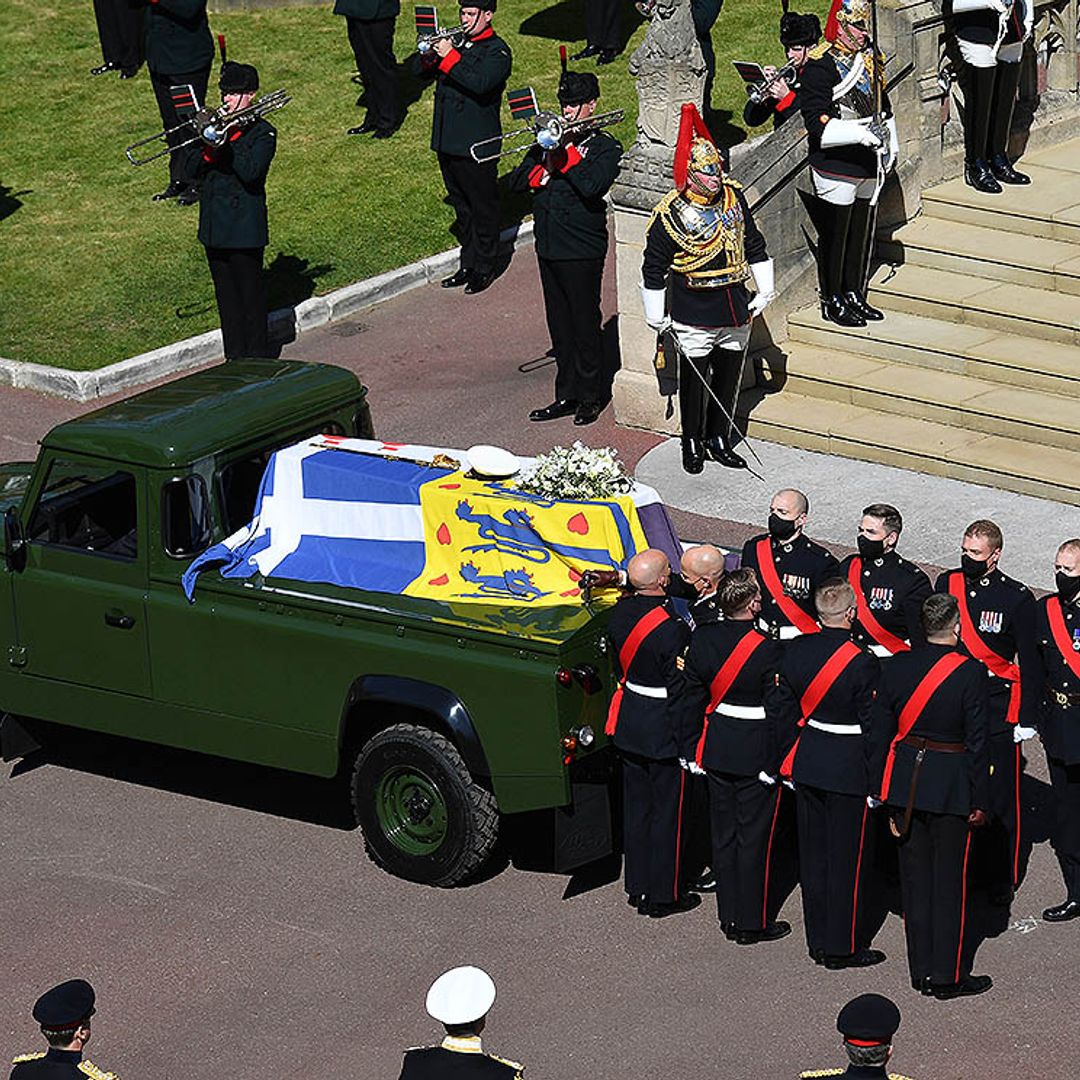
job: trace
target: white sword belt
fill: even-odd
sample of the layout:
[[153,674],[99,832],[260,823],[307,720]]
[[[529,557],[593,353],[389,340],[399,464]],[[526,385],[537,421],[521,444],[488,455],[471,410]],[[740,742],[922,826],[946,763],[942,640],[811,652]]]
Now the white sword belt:
[[624,684],[625,689],[642,696],[658,699],[666,699],[668,695],[667,687],[663,686],[658,687],[642,685],[627,681]]
[[715,714],[726,716],[733,718],[751,720],[763,720],[767,716],[763,706],[741,706],[722,702],[714,710]]
[[841,735],[862,735],[862,729],[859,724],[838,724],[823,722],[812,718],[807,721],[807,726],[830,734]]

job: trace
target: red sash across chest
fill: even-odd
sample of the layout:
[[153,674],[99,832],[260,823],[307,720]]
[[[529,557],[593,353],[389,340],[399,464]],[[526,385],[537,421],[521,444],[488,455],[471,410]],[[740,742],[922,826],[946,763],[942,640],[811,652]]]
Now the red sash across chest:
[[664,607],[658,605],[643,615],[635,625],[619,650],[619,660],[622,676],[610,702],[604,733],[610,737],[615,734],[625,686],[630,668],[642,644],[669,616]]
[[766,590],[791,624],[805,634],[818,632],[820,628],[817,622],[797,604],[794,599],[786,595],[774,563],[770,538],[764,537],[756,544],[756,552],[759,575]]
[[849,565],[848,580],[855,593],[858,619],[860,624],[875,642],[893,654],[910,651],[909,644],[883,627],[874,615],[861,588],[862,559],[856,555]]

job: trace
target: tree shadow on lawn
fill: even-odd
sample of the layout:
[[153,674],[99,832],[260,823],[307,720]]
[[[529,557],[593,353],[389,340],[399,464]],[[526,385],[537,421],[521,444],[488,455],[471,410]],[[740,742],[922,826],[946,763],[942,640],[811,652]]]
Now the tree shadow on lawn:
[[[523,20],[517,30],[521,35],[563,42],[585,41],[586,37],[585,14],[583,0],[560,0],[562,1],[539,11]],[[619,53],[624,51],[628,43],[638,28],[645,20],[635,8],[631,6],[621,13]],[[591,58],[586,63],[593,65]]]

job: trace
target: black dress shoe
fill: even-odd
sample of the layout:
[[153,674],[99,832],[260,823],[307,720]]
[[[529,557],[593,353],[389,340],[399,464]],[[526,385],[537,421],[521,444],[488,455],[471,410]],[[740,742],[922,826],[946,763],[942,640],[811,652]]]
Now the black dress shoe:
[[965,183],[977,190],[984,193],[996,194],[1001,192],[1001,187],[991,170],[987,161],[983,159],[978,159],[971,163],[965,163],[964,172]]
[[1002,183],[1013,185],[1027,185],[1031,183],[1030,177],[1016,170],[1004,153],[994,154],[990,162],[990,169],[994,178]]
[[378,128],[374,133],[373,138],[378,139],[387,139],[393,136],[400,128],[400,121],[387,127]]
[[730,923],[720,922],[720,928],[726,939],[730,941],[734,941],[738,935],[734,923]]
[[377,131],[377,125],[369,119],[365,119],[360,125],[348,129],[346,135],[361,135]]
[[98,76],[118,69],[119,65],[111,62],[105,62],[98,66],[91,69],[89,73],[93,76]]
[[838,294],[822,300],[821,311],[823,319],[842,326],[853,327],[861,327],[866,325],[866,319],[860,314],[849,306],[844,296]]
[[529,415],[530,421],[540,422],[562,418],[576,413],[579,405],[575,400],[563,399],[557,399],[545,407],[532,410]]
[[1045,909],[1042,914],[1043,920],[1049,922],[1064,922],[1080,917],[1080,900],[1068,899],[1062,904]]
[[701,897],[693,893],[689,893],[674,902],[660,903],[645,903],[643,913],[652,918],[663,918],[671,915],[683,913],[694,909],[701,904]]
[[589,58],[601,52],[600,48],[591,44],[587,44],[583,49],[576,53],[571,55],[570,59],[576,61]]
[[813,963],[820,966],[824,964],[826,954],[822,949],[808,949],[808,954]]
[[720,436],[711,436],[702,441],[707,459],[718,463],[725,467],[737,469],[744,469],[748,467],[745,459],[728,446]]
[[740,930],[736,932],[735,942],[740,945],[750,945],[778,940],[787,936],[791,933],[791,926],[787,921],[777,920],[758,930]]
[[683,470],[690,474],[700,474],[703,470],[705,457],[703,442],[699,439],[682,435],[681,442]]
[[697,878],[691,881],[687,884],[687,888],[691,891],[699,893],[715,893],[717,886],[715,873],[711,870],[706,870]]
[[446,278],[442,279],[440,283],[442,288],[455,288],[464,286],[468,284],[471,276],[471,271],[464,268],[460,268],[452,275]]
[[640,912],[641,908],[645,901],[645,896],[642,894],[627,894],[627,901],[628,905],[636,909]]
[[136,68],[122,68],[119,77],[122,80],[128,80],[137,76],[139,68],[135,67]]
[[169,183],[166,189],[152,196],[152,201],[162,201],[176,198],[186,190],[188,186],[185,182],[174,180]]
[[849,308],[868,321],[882,321],[885,317],[884,313],[870,305],[862,294],[854,291],[848,291],[843,297]]
[[851,968],[863,968],[875,965],[885,961],[886,955],[878,949],[862,948],[851,954],[841,955],[825,955],[822,959],[823,966],[829,970],[841,970]]
[[468,295],[474,295],[483,292],[494,282],[496,275],[493,271],[483,273],[477,272],[470,273],[470,281],[466,284],[464,292]]
[[911,984],[913,989],[924,996],[932,996],[932,991],[930,981],[928,976],[919,979],[913,978]]
[[603,402],[594,401],[590,402],[583,402],[578,405],[574,418],[574,424],[578,426],[582,426],[590,424],[596,421],[602,412],[605,406]]
[[615,50],[609,49],[604,49],[599,52],[597,56],[597,65],[605,65],[614,62],[618,54]]
[[197,204],[200,200],[201,196],[201,188],[197,185],[190,185],[177,197],[177,204],[183,206],[189,206]]
[[957,983],[941,984],[928,983],[931,995],[939,1000],[950,1000],[965,996],[974,996],[990,990],[993,984],[990,976],[978,975],[968,975]]

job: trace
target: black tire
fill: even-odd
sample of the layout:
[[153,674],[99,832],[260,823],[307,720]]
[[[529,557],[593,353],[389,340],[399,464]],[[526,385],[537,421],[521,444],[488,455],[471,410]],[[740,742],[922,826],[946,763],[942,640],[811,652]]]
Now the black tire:
[[356,820],[363,833],[370,858],[383,869],[407,880],[442,887],[454,886],[466,880],[481,867],[493,851],[498,838],[499,815],[494,795],[474,782],[460,754],[448,738],[435,731],[411,724],[395,724],[375,734],[358,752],[351,778],[351,796]]

